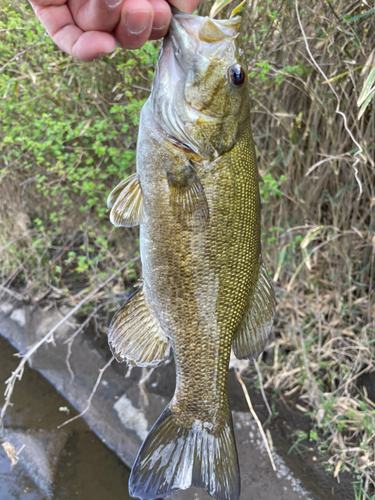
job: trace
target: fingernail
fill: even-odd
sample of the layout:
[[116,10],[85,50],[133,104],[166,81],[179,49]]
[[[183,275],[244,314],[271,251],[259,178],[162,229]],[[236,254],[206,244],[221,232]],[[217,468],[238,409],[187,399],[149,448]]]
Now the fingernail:
[[122,0],[104,0],[108,7],[113,8],[117,7],[118,6],[122,3]]
[[115,48],[108,51],[104,52],[102,52],[98,53],[97,57],[95,59],[108,55],[114,51],[115,49]]
[[165,28],[167,24],[168,20],[168,15],[163,11],[155,11],[154,14],[153,26],[152,29],[155,30],[161,30]]
[[133,11],[126,14],[125,19],[125,25],[131,34],[140,34],[147,28],[150,23],[151,19],[151,13],[148,11],[141,10],[139,11]]

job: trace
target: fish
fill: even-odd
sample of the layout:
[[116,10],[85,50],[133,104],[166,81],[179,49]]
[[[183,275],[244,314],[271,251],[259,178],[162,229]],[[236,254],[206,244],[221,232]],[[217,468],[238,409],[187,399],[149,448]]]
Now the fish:
[[260,239],[260,207],[259,178],[250,120],[250,100],[248,67],[240,33],[241,16],[220,20],[174,11],[168,35],[164,39],[150,96],[141,111],[136,158],[136,173],[123,180],[109,195],[110,219],[115,226],[131,227],[139,224],[142,277],[133,293],[115,315],[109,329],[108,340],[112,352],[118,361],[142,367],[156,367],[165,362],[173,351],[176,369],[176,388],[173,398],[152,428],[141,447],[132,469],[129,482],[129,495],[143,500],[161,498],[193,486],[201,488],[217,500],[238,500],[240,496],[240,474],[231,413],[226,390],[231,348],[238,359],[251,359],[259,355],[268,341],[275,313],[275,297],[272,283],[262,259]]

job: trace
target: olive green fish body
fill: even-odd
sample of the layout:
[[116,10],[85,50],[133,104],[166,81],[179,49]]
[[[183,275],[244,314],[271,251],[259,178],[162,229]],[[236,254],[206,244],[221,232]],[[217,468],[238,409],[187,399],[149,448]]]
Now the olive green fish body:
[[176,365],[177,384],[174,397],[152,429],[143,444],[132,470],[129,485],[130,495],[143,499],[156,499],[193,485],[201,487],[218,500],[238,500],[240,493],[239,469],[226,387],[231,347],[238,358],[253,358],[263,349],[271,329],[275,308],[273,289],[261,259],[260,238],[260,206],[257,168],[250,123],[250,107],[246,76],[246,63],[237,34],[240,20],[214,21],[207,18],[178,14],[173,17],[169,36],[165,40],[150,98],[142,110],[137,149],[137,173],[122,182],[110,195],[111,219],[115,225],[130,226],[140,224],[140,235],[143,278],[139,288],[117,313],[110,327],[109,340],[112,351],[118,360],[141,366],[158,366],[166,360],[172,347]]
[[[227,408],[226,386],[230,351],[235,330],[242,318],[260,253],[259,234],[259,213],[258,176],[249,122],[232,150],[212,162],[194,163],[195,169],[203,187],[208,203],[209,219],[202,229],[193,229],[176,218],[169,203],[169,188],[165,170],[170,162],[186,162],[186,156],[175,147],[165,144],[155,132],[157,124],[153,122],[149,112],[145,110],[141,124],[138,171],[144,199],[144,222],[141,227],[141,251],[143,267],[143,286],[147,302],[154,311],[164,332],[171,340],[176,363],[177,377],[177,387],[173,405],[178,407],[182,418],[190,419],[190,415],[182,416],[191,409],[195,414],[215,412],[223,407]],[[170,155],[174,147],[176,156]]]

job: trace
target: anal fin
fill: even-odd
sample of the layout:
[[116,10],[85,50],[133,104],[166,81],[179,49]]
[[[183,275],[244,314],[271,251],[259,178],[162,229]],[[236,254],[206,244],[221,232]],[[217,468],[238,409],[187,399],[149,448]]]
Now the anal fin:
[[126,227],[132,227],[142,223],[143,211],[143,200],[140,182],[137,174],[133,174],[121,182],[110,194],[107,201],[107,206],[112,209],[110,215],[110,219],[113,225],[117,227],[121,226]]
[[243,318],[234,336],[232,345],[234,353],[238,359],[247,359],[257,357],[263,350],[268,340],[272,328],[273,320],[275,315],[276,303],[273,287],[265,266],[260,260],[257,277],[251,290],[245,310]]
[[114,317],[109,328],[108,339],[109,345],[113,354],[119,362],[127,361],[130,364],[143,367],[150,366],[157,366],[168,360],[170,348],[169,341],[162,331],[156,319],[148,307],[146,303],[142,284],[138,289],[124,304],[117,312]]

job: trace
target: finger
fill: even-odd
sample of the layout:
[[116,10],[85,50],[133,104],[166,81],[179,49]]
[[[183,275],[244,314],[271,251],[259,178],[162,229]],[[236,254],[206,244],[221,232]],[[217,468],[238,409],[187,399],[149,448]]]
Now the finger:
[[122,0],[68,0],[68,5],[74,20],[78,27],[85,31],[89,31],[94,30],[110,32],[114,30],[120,19]]
[[169,0],[169,3],[183,12],[188,13],[193,13],[194,11],[197,7],[201,0]]
[[107,33],[99,31],[89,31],[87,32],[83,32],[73,45],[71,55],[76,58],[82,61],[88,62],[110,53],[117,47],[113,36]]
[[82,61],[90,61],[101,55],[111,52],[115,47],[115,42],[112,36],[107,33],[92,31],[85,33],[79,28],[74,23],[71,13],[66,5],[46,6],[35,5],[33,1],[32,6],[37,16],[55,43],[64,51]]
[[149,0],[154,12],[153,22],[152,29],[149,39],[154,40],[164,37],[167,33],[169,24],[171,17],[171,12],[170,8],[168,4],[165,0]]
[[151,33],[153,18],[153,10],[149,1],[145,0],[125,0],[122,7],[121,16],[120,20],[113,33],[117,42],[122,48],[135,49],[140,48],[148,39]]
[[34,6],[55,6],[62,5],[66,3],[66,0],[29,0],[29,2],[32,6],[34,9]]

